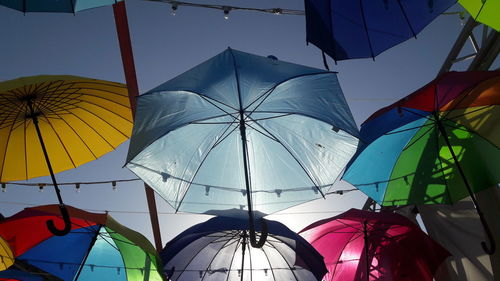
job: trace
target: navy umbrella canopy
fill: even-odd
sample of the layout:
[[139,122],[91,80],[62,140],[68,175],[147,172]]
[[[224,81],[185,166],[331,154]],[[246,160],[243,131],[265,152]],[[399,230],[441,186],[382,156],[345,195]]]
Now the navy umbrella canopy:
[[[239,213],[241,218],[216,217],[187,229],[168,243],[160,254],[164,264],[164,271],[171,281],[216,280],[251,280],[268,281],[301,280],[305,281],[320,280],[327,271],[322,257],[308,242],[279,222],[266,220],[268,228],[268,238],[262,248],[253,248],[249,246],[248,223],[245,212],[233,209],[232,214]],[[257,227],[258,235],[261,228]],[[262,215],[257,212],[257,216]]]
[[415,36],[433,20],[443,12],[455,4],[457,0],[330,0],[305,0],[306,19],[307,41],[315,45],[336,61],[359,58],[373,58],[388,49]]

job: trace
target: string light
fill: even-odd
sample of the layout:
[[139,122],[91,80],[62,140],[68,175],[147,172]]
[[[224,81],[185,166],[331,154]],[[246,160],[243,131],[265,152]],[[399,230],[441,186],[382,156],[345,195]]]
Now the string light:
[[76,192],[79,193],[80,191],[80,183],[76,183],[75,186]]
[[226,6],[223,8],[224,18],[226,20],[230,19],[229,18],[229,13],[231,9],[231,8]]
[[45,184],[41,183],[39,185],[38,183],[39,192],[43,192]]
[[113,181],[111,182],[113,191],[115,191],[117,187],[116,181]]
[[171,15],[174,16],[176,15],[176,12],[178,8],[178,3],[174,1],[174,2],[171,3]]
[[6,192],[6,183],[3,183],[1,184],[2,192]]
[[186,2],[174,0],[148,0],[154,2],[160,2],[170,4],[173,11],[175,7],[184,6],[213,9],[225,11],[226,7],[228,11],[238,10],[258,12],[267,13],[277,15],[283,15],[281,14],[290,15],[305,15],[305,12],[301,10],[286,9],[280,8],[258,8],[246,7],[232,6],[212,4],[207,4]]

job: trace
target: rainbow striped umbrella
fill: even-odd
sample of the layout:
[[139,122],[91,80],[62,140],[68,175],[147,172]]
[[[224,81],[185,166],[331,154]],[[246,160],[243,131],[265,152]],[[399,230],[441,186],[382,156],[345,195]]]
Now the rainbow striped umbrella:
[[374,113],[361,126],[361,144],[354,159],[350,164],[344,176],[345,180],[351,183],[383,206],[415,204],[451,204],[468,196],[472,197],[488,236],[490,234],[475,198],[474,193],[496,185],[500,182],[500,126],[500,70],[489,72],[450,72],[442,75],[412,94]]
[[160,259],[156,251],[147,239],[140,234],[121,225],[107,214],[90,213],[67,205],[67,209],[71,219],[71,230],[66,236],[56,236],[47,229],[44,221],[51,219],[58,225],[63,223],[63,219],[59,216],[59,205],[46,205],[32,208],[27,208],[0,223],[0,235],[10,246],[16,260],[14,267],[42,276],[50,275],[51,280],[79,281],[96,280],[137,281],[141,280],[162,281],[162,274],[157,270],[162,268]]

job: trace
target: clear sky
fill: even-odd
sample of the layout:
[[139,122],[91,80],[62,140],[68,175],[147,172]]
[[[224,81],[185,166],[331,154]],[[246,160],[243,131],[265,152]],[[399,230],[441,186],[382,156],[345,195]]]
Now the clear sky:
[[[313,45],[305,46],[305,16],[277,15],[245,11],[231,11],[228,21],[224,19],[222,11],[180,6],[175,16],[171,16],[171,5],[146,1],[128,0],[127,7],[139,87],[142,93],[168,80],[230,47],[263,56],[274,55],[282,60],[319,68],[323,68],[320,50]],[[70,74],[124,83],[124,78],[111,6],[84,11],[77,14],[25,14],[0,6],[0,81],[38,74]],[[358,125],[376,110],[397,100],[424,85],[435,77],[461,29],[458,15],[442,15],[413,39],[387,51],[374,60],[368,59],[343,61],[336,65],[330,60],[330,69],[337,71],[342,88]],[[62,195],[67,204],[90,210],[109,210],[117,220],[153,239],[142,182],[119,183],[114,192],[110,184],[87,186],[83,185],[77,194],[74,186],[62,186]],[[283,222],[296,231],[318,219],[335,215],[352,207],[361,208],[367,197],[357,191],[342,195],[332,195],[282,212],[269,217]],[[127,141],[116,150],[95,161],[56,176],[59,182],[100,181],[134,178],[132,173],[123,167],[128,146]],[[9,185],[6,192],[0,192],[0,212],[8,217],[26,206],[58,202],[53,189],[49,187],[38,193],[38,188]],[[157,197],[163,239],[164,243],[192,224],[205,220],[206,216],[183,214],[168,214],[174,212],[161,198]],[[264,8],[283,8],[303,10],[303,0],[275,0],[233,1],[208,0],[203,3]],[[340,183],[333,189],[351,189],[348,183]],[[47,177],[27,181],[32,183],[49,182]],[[458,5],[449,11],[462,10]]]

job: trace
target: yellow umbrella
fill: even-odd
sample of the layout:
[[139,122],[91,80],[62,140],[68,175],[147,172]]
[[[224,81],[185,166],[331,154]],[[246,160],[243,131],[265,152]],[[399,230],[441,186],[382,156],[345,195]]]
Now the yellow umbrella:
[[0,271],[2,271],[6,269],[11,266],[14,262],[14,257],[12,252],[7,242],[1,237],[0,238]]
[[[53,174],[74,168],[93,160],[114,149],[130,137],[132,126],[132,117],[126,84],[73,76],[40,75],[20,78],[0,83],[0,181],[4,182],[50,175],[57,193],[63,217],[66,212]],[[69,231],[68,225],[62,232],[51,227],[55,234],[63,235]]]

